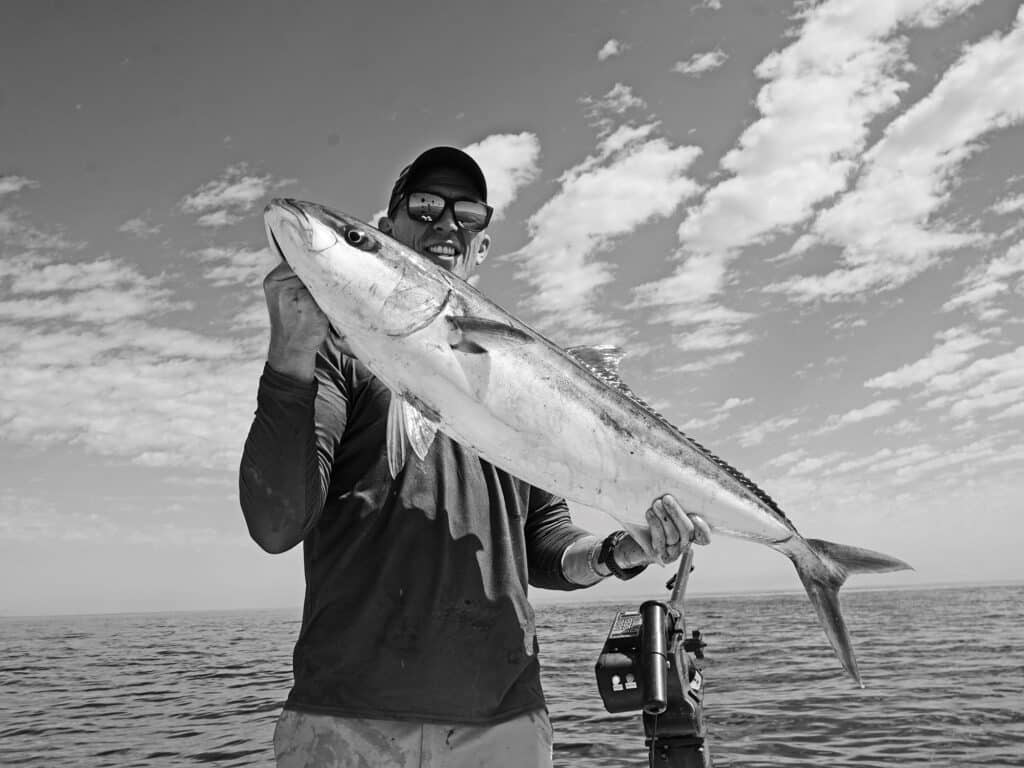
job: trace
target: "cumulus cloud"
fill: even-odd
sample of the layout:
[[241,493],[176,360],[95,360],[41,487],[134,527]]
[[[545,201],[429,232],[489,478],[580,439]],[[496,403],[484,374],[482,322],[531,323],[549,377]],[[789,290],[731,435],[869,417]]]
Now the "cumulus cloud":
[[263,278],[278,262],[278,257],[271,254],[268,248],[252,248],[238,244],[230,246],[212,246],[197,251],[192,255],[209,266],[202,275],[215,286],[229,286],[238,285],[259,286]]
[[678,73],[690,76],[697,76],[721,67],[729,57],[722,49],[716,49],[712,51],[692,55],[688,60],[678,62],[672,67],[672,71]]
[[6,439],[16,443],[78,445],[94,453],[128,458],[136,463],[229,469],[236,461],[249,419],[261,360],[244,341],[225,334],[218,338],[158,323],[160,315],[193,308],[191,301],[182,300],[167,275],[145,276],[134,264],[110,257],[70,261],[28,252],[0,261],[0,350],[5,362],[0,368],[0,388],[6,393],[0,404],[0,422]]
[[32,179],[26,177],[15,175],[0,175],[0,197],[10,194],[15,194],[24,189],[38,187],[39,183]]
[[791,417],[775,417],[764,421],[747,425],[742,428],[737,438],[737,442],[743,447],[750,447],[761,444],[768,436],[788,429],[798,423],[798,419]]
[[804,222],[819,204],[845,189],[865,148],[872,121],[897,105],[908,85],[896,75],[906,61],[906,39],[891,37],[895,30],[915,25],[935,26],[947,16],[965,11],[979,0],[903,0],[878,6],[833,1],[805,7],[799,16],[802,25],[793,32],[794,43],[762,60],[755,73],[766,82],[756,98],[760,117],[744,130],[737,145],[719,163],[727,177],[709,189],[699,204],[689,209],[678,230],[680,247],[675,256],[678,263],[671,275],[635,288],[635,305],[652,307],[651,319],[685,327],[710,323],[742,344],[751,338],[740,328],[751,316],[720,306],[720,297],[725,288],[731,263],[743,248],[763,242]]
[[271,174],[261,174],[251,170],[248,164],[243,162],[228,167],[218,178],[204,184],[180,200],[179,207],[183,213],[200,214],[198,222],[201,226],[220,227],[236,223],[247,213],[266,198],[271,191],[295,183],[294,179],[275,179]]
[[585,106],[585,113],[597,129],[600,137],[605,137],[620,125],[620,119],[628,111],[632,109],[642,109],[647,106],[643,99],[635,96],[631,87],[621,83],[616,83],[608,92],[601,97],[596,99],[590,96],[582,97],[578,101]]
[[692,418],[681,424],[680,428],[687,432],[698,430],[708,430],[716,427],[728,419],[734,409],[753,402],[753,398],[730,398],[721,404],[711,409],[711,416],[706,417]]
[[560,328],[592,329],[605,325],[593,308],[598,299],[598,290],[613,279],[614,269],[612,263],[593,260],[593,255],[609,248],[615,240],[654,218],[669,216],[685,198],[696,193],[697,185],[684,173],[700,151],[694,147],[678,147],[654,135],[655,124],[640,126],[623,126],[601,139],[595,153],[559,177],[559,190],[527,222],[531,240],[511,257],[519,267],[518,276],[528,281],[534,290],[527,304],[546,321],[557,319]]
[[692,361],[677,366],[673,366],[668,372],[675,374],[684,373],[704,373],[714,368],[731,364],[740,359],[744,354],[740,351],[731,351],[722,353],[702,356]]
[[900,401],[892,399],[887,399],[874,402],[862,408],[851,410],[843,414],[830,416],[822,427],[813,434],[821,434],[833,431],[848,425],[859,423],[866,420],[880,417],[889,414],[900,405]]
[[155,235],[160,232],[160,226],[152,225],[140,217],[127,220],[118,227],[118,231],[135,235],[140,238],[147,238]]
[[600,61],[604,61],[612,57],[617,56],[623,52],[629,47],[616,39],[612,38],[605,43],[598,52],[597,56]]
[[82,248],[86,243],[68,240],[63,233],[52,227],[46,230],[41,229],[33,224],[27,212],[18,208],[10,207],[0,211],[0,245],[31,251],[68,251]]
[[993,341],[965,329],[953,329],[938,335],[940,342],[924,358],[866,382],[866,386],[873,388],[894,389],[917,388],[917,396],[928,398],[924,403],[924,409],[943,412],[945,418],[968,419],[980,413],[1012,406],[1024,400],[1024,346],[985,357],[969,354],[977,348]]
[[989,343],[989,339],[965,327],[957,327],[937,333],[936,337],[939,341],[925,357],[892,371],[870,379],[864,383],[866,387],[880,389],[904,389],[932,381],[938,376],[957,370],[972,360],[974,350]]
[[795,43],[761,61],[754,72],[767,82],[756,97],[760,117],[743,132],[736,147],[725,155],[720,166],[731,175],[713,188],[680,226],[680,240],[688,250],[706,253],[726,252],[760,241],[809,217],[815,204],[843,190],[856,166],[856,159],[865,147],[871,120],[897,105],[906,84],[895,75],[906,54],[906,40],[887,37],[923,3],[886,3],[886,10],[876,13],[875,7],[829,1],[807,11]]
[[1007,309],[998,308],[994,305],[998,299],[1008,296],[1014,291],[1014,281],[1024,274],[1024,241],[1012,247],[1003,255],[973,269],[958,284],[959,291],[942,306],[944,310],[966,309],[986,320],[995,320],[1009,313]]
[[494,134],[463,148],[467,153],[477,161],[484,173],[488,184],[488,202],[495,210],[495,219],[499,219],[514,200],[522,188],[532,182],[539,174],[540,143],[536,135],[529,132]]
[[1020,10],[1014,27],[1006,34],[997,33],[965,49],[958,61],[946,72],[929,94],[887,125],[882,139],[864,155],[865,168],[854,189],[818,215],[811,230],[797,248],[803,250],[818,242],[841,245],[843,266],[824,275],[796,278],[773,287],[803,301],[822,299],[831,300],[901,286],[936,263],[942,252],[980,242],[985,237],[977,233],[961,233],[936,218],[958,182],[956,174],[964,162],[983,147],[981,137],[1024,120],[1024,9]]
[[991,210],[996,213],[1002,215],[1007,215],[1012,213],[1016,213],[1024,211],[1024,195],[1018,195],[1013,197],[1009,197],[999,201],[992,206]]

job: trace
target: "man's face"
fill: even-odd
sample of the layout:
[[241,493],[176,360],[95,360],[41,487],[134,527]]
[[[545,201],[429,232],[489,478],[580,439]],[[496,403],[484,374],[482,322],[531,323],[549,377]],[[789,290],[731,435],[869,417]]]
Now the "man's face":
[[[459,227],[454,218],[451,205],[447,206],[441,217],[432,223],[412,219],[408,214],[404,197],[393,216],[381,218],[378,228],[435,263],[464,279],[468,278],[485,258],[490,244],[490,237],[484,232],[470,232]],[[466,199],[480,200],[473,184],[461,173],[453,170],[437,169],[431,171],[406,190],[407,194],[413,192],[431,192],[449,200]]]

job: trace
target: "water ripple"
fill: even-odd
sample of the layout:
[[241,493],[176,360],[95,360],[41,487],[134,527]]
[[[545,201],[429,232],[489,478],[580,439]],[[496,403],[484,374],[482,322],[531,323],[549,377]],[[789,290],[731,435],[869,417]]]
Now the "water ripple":
[[[945,766],[1019,767],[1024,764],[1024,630],[1017,619],[1024,589],[1017,587],[852,592],[844,596],[845,613],[853,632],[866,688],[858,689],[841,673],[805,597],[796,594],[694,599],[688,603],[690,627],[702,630],[709,645],[705,661],[707,720],[716,768],[825,765],[863,768]],[[272,766],[272,728],[291,682],[290,651],[299,627],[295,611],[61,617],[0,620],[0,641],[5,649],[0,674],[0,765],[61,767]],[[639,715],[610,715],[602,709],[592,669],[616,609],[636,605],[591,604],[537,608],[545,688],[556,733],[555,765],[576,768],[648,765]]]

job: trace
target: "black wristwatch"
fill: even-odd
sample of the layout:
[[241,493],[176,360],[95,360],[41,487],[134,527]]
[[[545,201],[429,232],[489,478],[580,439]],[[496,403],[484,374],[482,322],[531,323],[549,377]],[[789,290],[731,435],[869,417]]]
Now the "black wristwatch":
[[622,580],[630,580],[648,568],[646,564],[627,569],[620,568],[614,560],[614,550],[621,541],[630,535],[625,531],[619,530],[605,538],[598,556],[597,562],[606,566],[614,576]]

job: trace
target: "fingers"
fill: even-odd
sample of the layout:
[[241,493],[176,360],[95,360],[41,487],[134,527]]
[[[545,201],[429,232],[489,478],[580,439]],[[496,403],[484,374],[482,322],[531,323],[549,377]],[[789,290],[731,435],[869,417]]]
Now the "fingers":
[[688,516],[694,527],[693,535],[693,543],[700,545],[705,545],[710,544],[711,538],[711,530],[709,524],[699,515],[694,514]]
[[669,552],[666,530],[662,517],[659,513],[659,502],[657,499],[646,512],[646,517],[650,532],[652,548],[657,559],[663,564],[669,561],[667,559]]
[[646,515],[651,534],[654,552],[663,563],[674,562],[691,543],[703,545],[710,543],[711,532],[708,524],[697,514],[687,514],[672,494],[667,494],[654,500]]

